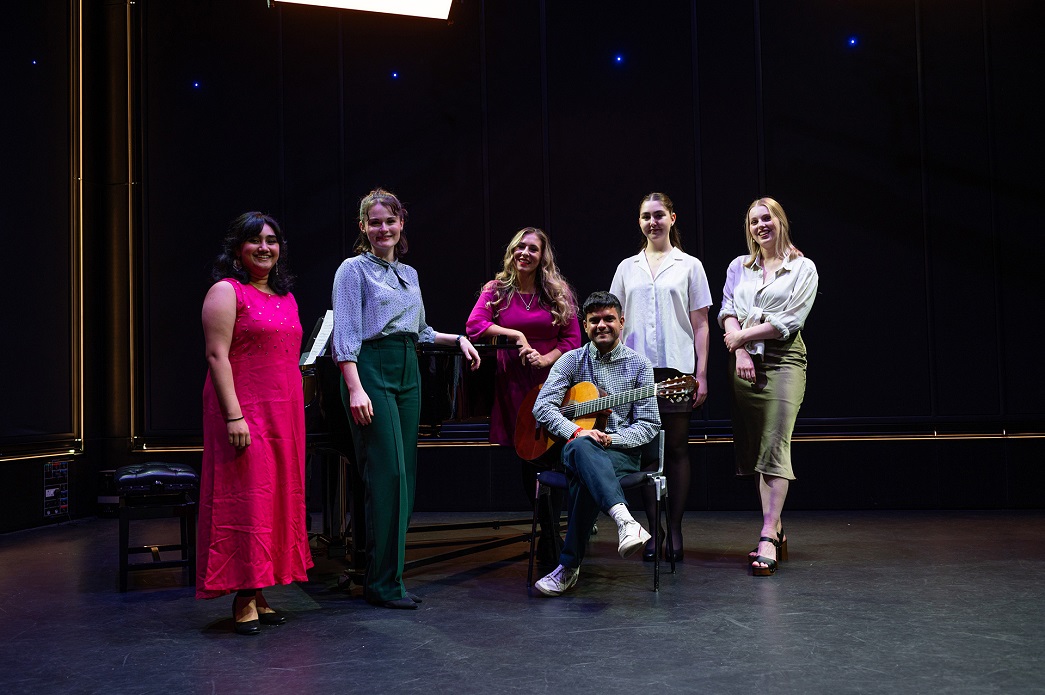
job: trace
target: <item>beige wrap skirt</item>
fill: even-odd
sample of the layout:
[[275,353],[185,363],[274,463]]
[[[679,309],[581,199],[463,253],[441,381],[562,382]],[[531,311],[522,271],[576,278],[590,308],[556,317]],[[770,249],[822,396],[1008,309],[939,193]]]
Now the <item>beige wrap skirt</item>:
[[804,397],[806,382],[806,349],[800,333],[796,333],[787,340],[765,340],[765,356],[753,356],[756,373],[755,384],[736,377],[735,355],[731,357],[733,439],[737,475],[751,475],[757,473],[794,480],[790,449],[793,429]]

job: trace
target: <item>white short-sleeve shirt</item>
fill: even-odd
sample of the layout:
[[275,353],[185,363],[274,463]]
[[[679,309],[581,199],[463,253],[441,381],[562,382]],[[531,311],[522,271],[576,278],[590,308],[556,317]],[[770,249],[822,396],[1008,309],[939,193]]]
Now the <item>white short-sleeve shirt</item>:
[[689,312],[711,306],[712,299],[705,271],[699,259],[673,247],[669,254],[664,258],[654,279],[643,252],[623,260],[617,267],[610,290],[622,302],[625,319],[622,340],[627,346],[648,358],[655,367],[670,367],[687,374],[694,373],[696,365],[693,329]]

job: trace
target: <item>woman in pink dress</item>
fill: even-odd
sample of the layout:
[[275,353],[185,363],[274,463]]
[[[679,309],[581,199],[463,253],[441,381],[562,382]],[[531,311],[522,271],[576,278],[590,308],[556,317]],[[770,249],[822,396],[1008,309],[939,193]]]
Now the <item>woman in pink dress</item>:
[[[505,251],[502,270],[483,289],[467,321],[466,330],[469,338],[504,336],[519,347],[518,353],[508,350],[499,351],[495,377],[495,401],[491,413],[489,439],[491,443],[509,446],[514,444],[515,423],[521,402],[532,388],[543,383],[555,361],[565,352],[580,346],[581,341],[575,301],[572,290],[557,268],[550,240],[545,231],[528,226],[515,234]],[[560,544],[557,523],[541,518],[542,530],[538,554],[542,564],[557,564]],[[535,483],[536,467],[523,461],[523,483],[527,496],[531,498]],[[553,519],[561,506],[561,492],[552,507]]]
[[214,283],[205,299],[202,315],[209,370],[203,393],[204,445],[200,500],[196,597],[203,600],[235,592],[233,615],[235,631],[246,636],[260,633],[260,624],[280,625],[286,618],[270,607],[262,594],[262,587],[307,580],[306,571],[312,564],[305,525],[304,468],[305,431],[302,387],[298,363],[302,334],[296,301],[289,291],[293,280],[286,267],[286,242],[276,220],[259,212],[249,212],[232,222],[213,270]]

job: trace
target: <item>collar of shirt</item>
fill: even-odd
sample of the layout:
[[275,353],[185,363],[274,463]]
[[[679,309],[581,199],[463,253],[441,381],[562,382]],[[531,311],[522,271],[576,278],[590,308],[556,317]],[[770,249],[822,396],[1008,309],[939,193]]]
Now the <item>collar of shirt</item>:
[[589,342],[587,346],[589,356],[594,360],[607,363],[612,362],[618,359],[622,356],[624,346],[623,341],[618,339],[616,346],[608,353],[602,354],[598,349],[593,342]]
[[[795,255],[789,254],[784,257],[783,262],[778,272],[782,269],[790,272],[801,257]],[[762,261],[762,254],[757,254],[751,267],[762,270],[761,259]]]
[[[682,261],[685,257],[685,253],[677,247],[672,246],[670,250],[662,258],[661,265],[669,261]],[[649,266],[645,256],[645,248],[632,258],[633,263],[648,271]]]
[[398,261],[389,262],[376,256],[369,251],[363,253],[363,257],[367,260],[392,271],[403,286],[407,286],[410,284],[400,274],[398,269],[399,265]]

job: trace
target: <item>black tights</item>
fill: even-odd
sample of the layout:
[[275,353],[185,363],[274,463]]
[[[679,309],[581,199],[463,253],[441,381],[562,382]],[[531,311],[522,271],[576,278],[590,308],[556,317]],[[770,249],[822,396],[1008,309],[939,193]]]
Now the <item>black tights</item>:
[[[688,439],[690,412],[681,413],[662,413],[661,418],[665,439],[664,451],[665,469],[671,503],[671,513],[668,522],[668,530],[671,534],[672,546],[676,552],[682,550],[682,538],[681,525],[687,502],[691,473],[688,446]],[[648,524],[651,534],[655,524],[660,522],[654,518],[655,500],[655,491],[646,485],[643,494]],[[647,551],[653,551],[652,540],[647,545]]]

